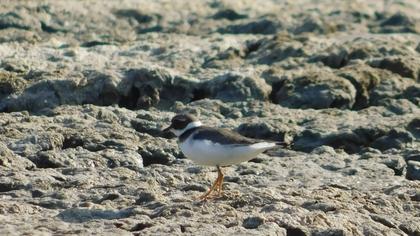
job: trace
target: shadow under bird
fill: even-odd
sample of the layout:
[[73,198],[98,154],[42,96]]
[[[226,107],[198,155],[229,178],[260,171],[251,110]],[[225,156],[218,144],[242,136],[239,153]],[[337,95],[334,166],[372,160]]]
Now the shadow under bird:
[[218,177],[208,192],[201,196],[200,199],[207,199],[213,191],[217,191],[219,195],[222,193],[223,180],[224,176],[221,167],[248,161],[254,158],[261,153],[265,151],[277,147],[283,143],[268,142],[261,140],[254,139],[243,136],[236,132],[226,129],[203,126],[202,123],[193,116],[189,114],[178,114],[172,118],[171,125],[162,131],[166,132],[170,131],[178,137],[180,149],[187,158],[198,164],[217,167],[218,173]]

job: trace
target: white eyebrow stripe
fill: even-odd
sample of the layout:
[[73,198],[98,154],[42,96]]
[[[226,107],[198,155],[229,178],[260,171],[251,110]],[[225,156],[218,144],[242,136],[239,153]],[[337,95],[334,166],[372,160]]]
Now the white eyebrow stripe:
[[190,129],[202,126],[202,125],[201,121],[196,121],[189,123],[184,129],[180,130],[173,129],[173,133],[177,136],[179,137],[181,135],[186,131]]

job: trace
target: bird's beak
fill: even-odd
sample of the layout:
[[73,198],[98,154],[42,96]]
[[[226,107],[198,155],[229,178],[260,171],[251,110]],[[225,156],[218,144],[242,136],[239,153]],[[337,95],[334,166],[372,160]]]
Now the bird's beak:
[[164,132],[165,133],[170,131],[172,127],[173,126],[168,126],[168,127],[162,130],[162,132]]

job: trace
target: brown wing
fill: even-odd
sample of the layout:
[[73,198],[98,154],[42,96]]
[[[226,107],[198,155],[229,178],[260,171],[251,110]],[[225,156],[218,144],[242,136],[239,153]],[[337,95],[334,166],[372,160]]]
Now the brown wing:
[[226,129],[216,129],[209,127],[198,127],[192,135],[192,139],[205,139],[210,140],[213,142],[222,144],[227,145],[248,145],[260,142],[261,141],[245,137],[236,132]]

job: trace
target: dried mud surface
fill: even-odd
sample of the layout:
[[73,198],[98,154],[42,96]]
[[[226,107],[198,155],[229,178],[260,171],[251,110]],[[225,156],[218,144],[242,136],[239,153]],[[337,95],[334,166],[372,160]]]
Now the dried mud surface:
[[[8,0],[0,2],[0,220],[0,235],[98,234],[152,235],[420,235],[420,16],[420,4],[416,1],[318,1],[314,0],[282,1],[144,1],[125,0],[119,1]],[[251,161],[225,168],[225,194],[210,201],[199,201],[194,199],[206,191],[216,176],[215,168],[196,165],[185,158],[178,148],[176,140],[161,132],[174,114],[186,111],[198,116],[204,124],[233,129],[246,136],[290,143],[288,148],[271,150]]]

